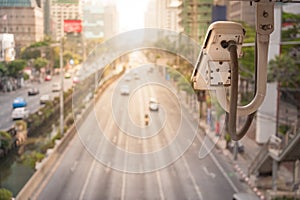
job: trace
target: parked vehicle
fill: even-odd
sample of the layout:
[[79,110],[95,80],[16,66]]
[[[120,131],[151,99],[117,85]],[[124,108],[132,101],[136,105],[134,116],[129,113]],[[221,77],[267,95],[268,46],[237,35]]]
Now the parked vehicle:
[[15,98],[12,104],[13,109],[14,108],[25,107],[27,106],[27,103],[24,98],[20,97],[16,97],[18,98]]
[[29,115],[29,110],[25,107],[18,107],[20,108],[15,108],[12,112],[12,120],[22,119],[26,119]]

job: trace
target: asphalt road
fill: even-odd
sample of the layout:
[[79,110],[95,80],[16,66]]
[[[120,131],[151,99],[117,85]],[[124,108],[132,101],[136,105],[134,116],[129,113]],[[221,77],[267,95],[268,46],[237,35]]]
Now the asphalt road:
[[[28,83],[22,88],[15,91],[0,94],[0,103],[1,107],[0,118],[0,130],[6,130],[12,126],[14,122],[11,117],[12,109],[12,104],[13,100],[17,97],[23,97],[27,102],[27,106],[30,112],[31,113],[35,112],[43,105],[40,105],[40,96],[44,95],[45,94],[49,94],[53,99],[55,96],[59,96],[59,92],[52,92],[52,83],[56,82],[60,82],[59,76],[53,76],[52,80],[50,81],[44,81],[41,83],[34,82],[32,83]],[[38,95],[28,96],[28,89],[32,87],[34,87],[39,89],[39,93]],[[72,87],[72,80],[71,78],[69,79],[64,79],[64,90],[66,90]]]
[[[197,122],[183,105],[172,84],[164,80],[165,75],[156,69],[153,73],[149,73],[146,68],[139,68],[136,72],[132,71],[124,75],[132,77],[129,81],[124,78],[110,86],[95,104],[93,111],[87,117],[82,126],[78,129],[78,133],[71,142],[33,198],[42,200],[61,199],[178,199],[198,199],[209,200],[232,199],[233,193],[246,190],[244,185],[239,181],[232,168],[218,149],[214,148],[205,155],[205,149],[212,144],[210,140],[204,139],[204,133],[198,129]],[[156,97],[160,103],[158,112],[151,112],[148,108],[149,97]],[[130,95],[124,96],[120,95],[119,87],[126,84],[131,88]],[[146,127],[144,120],[144,113],[150,114],[150,123]],[[202,148],[202,154],[198,154]]]

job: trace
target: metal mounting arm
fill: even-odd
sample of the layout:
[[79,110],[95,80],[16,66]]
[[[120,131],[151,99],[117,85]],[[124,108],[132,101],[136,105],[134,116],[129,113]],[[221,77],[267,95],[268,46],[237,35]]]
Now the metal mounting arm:
[[[254,97],[250,103],[244,106],[238,106],[237,111],[237,115],[243,116],[248,115],[255,112],[263,102],[266,92],[267,75],[268,55],[269,38],[274,29],[274,2],[264,1],[262,2],[257,2],[256,9],[256,26],[257,36],[256,40],[257,48],[257,63],[255,63],[257,71],[257,75],[256,82],[257,89]],[[229,112],[230,102],[227,98],[225,88],[216,90],[217,98],[220,104],[225,111]]]

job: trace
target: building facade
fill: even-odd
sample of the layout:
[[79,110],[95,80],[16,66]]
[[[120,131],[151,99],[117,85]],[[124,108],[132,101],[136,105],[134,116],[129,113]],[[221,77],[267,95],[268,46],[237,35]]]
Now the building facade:
[[227,11],[228,9],[227,16],[228,20],[240,22],[244,22],[248,24],[249,25],[254,26],[255,24],[255,5],[254,3],[251,7],[250,2],[246,1],[229,1],[227,4]]
[[108,3],[104,8],[104,38],[106,39],[110,38],[114,36],[118,33],[119,21],[119,17],[117,9],[115,5],[113,4]]
[[180,7],[182,2],[178,0],[150,0],[148,4],[147,10],[145,14],[145,27],[150,28],[158,28],[167,29],[178,32],[182,32],[182,28],[180,25],[180,21],[181,19],[179,15],[181,11],[181,7]]
[[51,19],[48,21],[51,22],[53,28],[52,33],[52,39],[58,41],[64,36],[64,29],[63,31],[64,25],[64,20],[71,20],[69,19],[76,20],[82,20],[82,4],[80,0],[67,0],[69,1],[63,0],[51,0],[50,5],[50,13]]
[[181,24],[184,30],[184,32],[196,41],[201,43],[205,37],[208,26],[211,24],[212,20],[212,16],[213,0],[183,0],[181,6],[182,11],[180,15],[181,17]]
[[39,0],[13,0],[15,1],[7,0],[0,0],[0,14],[1,18],[0,23],[0,33],[9,33],[14,35],[15,40],[15,44],[17,53],[21,50],[21,48],[25,47],[35,42],[40,41],[44,39],[44,23],[43,6]]
[[84,38],[87,39],[95,39],[104,38],[104,7],[102,3],[92,2],[88,3],[84,3],[86,4],[83,6],[83,26]]

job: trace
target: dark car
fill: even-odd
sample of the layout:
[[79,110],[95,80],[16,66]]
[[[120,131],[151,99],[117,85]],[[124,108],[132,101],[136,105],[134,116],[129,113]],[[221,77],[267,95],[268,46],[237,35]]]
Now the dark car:
[[28,95],[31,96],[31,95],[35,95],[39,94],[39,90],[36,88],[30,88],[28,91]]

